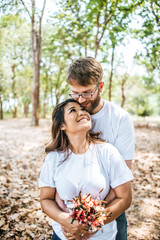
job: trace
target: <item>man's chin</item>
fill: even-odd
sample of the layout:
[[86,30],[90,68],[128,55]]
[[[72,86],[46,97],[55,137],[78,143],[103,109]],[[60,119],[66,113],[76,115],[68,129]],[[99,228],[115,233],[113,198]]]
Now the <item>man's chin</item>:
[[91,115],[93,110],[94,110],[94,106],[92,106],[92,103],[88,102],[87,104],[83,104],[83,106]]
[[91,102],[90,104],[89,102],[85,104],[80,104],[85,108],[88,112],[88,110],[91,106]]

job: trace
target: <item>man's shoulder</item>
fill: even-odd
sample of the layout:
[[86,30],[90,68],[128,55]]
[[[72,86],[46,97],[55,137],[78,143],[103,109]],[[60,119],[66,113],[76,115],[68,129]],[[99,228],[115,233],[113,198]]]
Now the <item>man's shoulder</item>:
[[116,117],[114,118],[118,117],[118,118],[120,117],[129,116],[129,114],[126,110],[122,108],[118,105],[112,102],[105,100],[104,101],[104,107],[106,108],[106,112],[110,113],[112,117]]

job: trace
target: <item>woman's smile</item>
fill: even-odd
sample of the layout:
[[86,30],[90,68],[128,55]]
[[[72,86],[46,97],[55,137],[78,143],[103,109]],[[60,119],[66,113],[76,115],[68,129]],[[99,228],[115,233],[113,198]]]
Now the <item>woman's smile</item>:
[[78,121],[78,122],[82,121],[86,121],[85,122],[90,120],[90,118],[86,116],[81,117]]

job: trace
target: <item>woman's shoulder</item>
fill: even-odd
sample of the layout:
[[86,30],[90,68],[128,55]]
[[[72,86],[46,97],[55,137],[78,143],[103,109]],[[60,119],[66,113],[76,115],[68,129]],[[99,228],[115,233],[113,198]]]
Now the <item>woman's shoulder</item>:
[[106,141],[107,142],[104,142],[97,144],[97,148],[102,151],[114,152],[117,151],[116,147],[110,143]]
[[62,152],[54,151],[50,151],[52,152],[47,153],[45,159],[45,161],[50,162],[54,162],[61,159],[62,157],[63,155],[64,157],[64,153]]

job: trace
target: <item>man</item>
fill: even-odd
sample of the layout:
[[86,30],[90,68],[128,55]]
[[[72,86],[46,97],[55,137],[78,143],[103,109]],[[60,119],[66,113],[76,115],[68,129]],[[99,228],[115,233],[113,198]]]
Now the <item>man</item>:
[[[114,145],[118,149],[120,153],[123,157],[127,165],[131,170],[132,160],[134,157],[134,132],[133,123],[128,113],[123,109],[116,105],[111,102],[102,99],[101,94],[104,84],[102,80],[103,75],[103,71],[101,66],[99,62],[95,59],[91,57],[87,57],[85,58],[81,58],[72,63],[68,69],[67,76],[67,82],[70,86],[70,91],[69,95],[73,98],[79,102],[90,112],[92,121],[92,131],[96,132],[100,131],[101,133],[100,137]],[[127,223],[125,213],[117,218],[117,224],[118,232],[115,240],[127,240]],[[111,189],[108,195],[105,200],[109,203],[115,198],[114,190]],[[63,209],[62,205],[60,206],[60,201],[57,196],[58,205]]]
[[[92,120],[92,131],[96,132],[101,130],[101,137],[109,142],[115,146],[119,151],[123,157],[126,162],[127,166],[131,169],[132,160],[134,157],[134,132],[133,123],[128,113],[124,110],[116,105],[101,98],[101,93],[103,89],[104,83],[102,80],[103,75],[103,71],[101,66],[99,62],[95,59],[91,57],[87,57],[85,58],[81,58],[72,63],[69,68],[67,74],[67,82],[70,86],[70,94],[68,94],[79,102],[90,112]],[[117,235],[116,240],[127,240],[127,221],[124,212],[117,220],[117,225],[118,231]],[[110,202],[114,199],[115,195],[112,189],[109,194],[106,198],[106,201]]]

